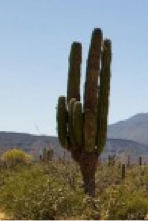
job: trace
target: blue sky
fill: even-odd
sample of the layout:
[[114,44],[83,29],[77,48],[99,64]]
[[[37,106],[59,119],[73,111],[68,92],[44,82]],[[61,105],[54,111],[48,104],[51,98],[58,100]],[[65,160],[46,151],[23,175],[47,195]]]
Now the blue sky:
[[12,131],[39,134],[56,135],[56,114],[55,109],[59,95],[66,95],[68,64],[68,59],[70,46],[73,41],[80,41],[83,47],[82,88],[84,83],[86,59],[92,31],[95,27],[100,27],[103,31],[104,38],[110,38],[112,41],[112,47],[113,53],[110,104],[109,121],[110,124],[127,118],[135,114],[142,112],[148,112],[148,23],[148,1],[146,0],[84,0],[63,0],[0,0],[0,99],[1,103],[0,114],[0,131]]

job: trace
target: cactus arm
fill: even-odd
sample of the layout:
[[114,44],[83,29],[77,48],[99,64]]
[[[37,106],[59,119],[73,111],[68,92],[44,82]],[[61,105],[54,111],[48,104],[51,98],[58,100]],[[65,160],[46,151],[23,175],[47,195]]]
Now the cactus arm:
[[97,94],[98,79],[100,72],[100,61],[101,53],[102,35],[102,31],[99,29],[94,29],[93,33],[92,34],[88,57],[86,71],[85,91],[84,96],[84,110],[86,109],[90,109],[94,114],[96,112]]
[[110,79],[111,73],[110,69],[111,59],[111,41],[107,39],[105,41],[104,39],[102,58],[102,64],[100,76],[100,91],[98,95],[98,109],[97,132],[97,146],[98,152],[100,155],[104,147],[106,141],[107,129],[107,125],[108,111],[109,103],[110,85]]
[[98,79],[100,72],[100,61],[101,53],[102,35],[102,31],[99,29],[95,29],[92,34],[91,42],[89,50],[87,65],[86,72],[85,92],[84,95],[84,111],[85,117],[84,115],[85,120],[84,127],[85,150],[89,152],[93,151],[95,147],[95,143],[96,123],[95,124],[96,116],[97,101],[98,83]]
[[81,71],[82,53],[82,47],[80,43],[76,42],[74,42],[71,46],[71,50],[69,58],[69,68],[68,73],[67,90],[67,103],[69,103],[71,98],[76,98],[76,100],[80,101],[80,83]]
[[64,96],[60,96],[58,100],[57,115],[57,122],[58,126],[57,127],[59,140],[62,147],[66,148],[67,146],[67,115],[66,104],[66,100]]

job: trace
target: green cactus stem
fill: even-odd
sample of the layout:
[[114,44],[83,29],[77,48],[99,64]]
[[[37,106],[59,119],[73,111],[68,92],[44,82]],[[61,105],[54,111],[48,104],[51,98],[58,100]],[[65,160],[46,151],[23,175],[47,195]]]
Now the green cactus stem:
[[107,132],[107,123],[109,104],[110,85],[110,79],[111,73],[110,69],[111,61],[111,41],[107,39],[105,40],[104,40],[102,56],[101,70],[100,77],[100,86],[98,94],[98,99],[97,118],[97,124],[96,143],[97,147],[99,155],[100,155],[105,145]]
[[68,73],[67,90],[67,102],[68,104],[71,99],[72,98],[76,98],[77,101],[80,101],[80,83],[81,71],[82,53],[82,47],[80,43],[78,42],[74,42],[71,47],[71,50],[69,58],[69,69]]
[[75,146],[76,149],[82,147],[83,143],[83,119],[82,106],[81,102],[77,101],[74,103],[73,112],[73,116],[74,132],[76,144],[76,148]]
[[58,100],[57,115],[57,121],[58,127],[57,125],[58,132],[58,136],[61,146],[65,148],[67,147],[67,115],[66,104],[66,100],[64,96],[60,96]]
[[86,71],[86,78],[84,96],[84,110],[86,109],[90,109],[93,114],[96,112],[97,102],[98,82],[98,78],[100,74],[100,64],[102,39],[102,33],[101,29],[94,29],[93,33],[92,34],[91,43],[90,45],[88,57]]
[[70,141],[71,148],[74,148],[76,144],[75,139],[74,129],[73,116],[74,102],[75,104],[76,100],[75,98],[71,98],[70,102],[69,103],[68,118],[68,130]]
[[96,128],[96,115],[97,105],[98,85],[98,78],[100,74],[100,65],[101,53],[102,35],[102,31],[99,29],[95,29],[92,34],[91,42],[89,50],[88,58],[87,62],[86,75],[85,89],[84,98],[84,110],[85,122],[84,126],[85,146],[85,150],[89,152],[93,151],[95,146]]

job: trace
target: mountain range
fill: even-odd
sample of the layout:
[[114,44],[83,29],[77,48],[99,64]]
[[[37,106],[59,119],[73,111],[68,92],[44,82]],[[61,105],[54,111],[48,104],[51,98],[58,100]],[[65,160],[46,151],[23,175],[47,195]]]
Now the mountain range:
[[135,115],[126,120],[117,122],[118,123],[113,124],[108,127],[108,138],[121,139],[130,140],[146,145],[148,145],[148,113],[141,113],[136,115]]
[[[127,119],[108,126],[108,132],[107,137],[108,137],[106,145],[102,154],[102,157],[105,158],[109,155],[120,154],[124,152],[128,153],[130,155],[135,156],[144,155],[148,155],[148,113],[141,113],[131,117]],[[51,147],[54,151],[54,157],[61,157],[65,156],[68,158],[70,157],[70,153],[63,149],[60,145],[57,137],[41,135],[41,136],[22,133],[9,132],[5,132],[1,131],[0,134],[0,155],[7,150],[16,147],[24,150],[33,155],[37,159],[38,159],[44,148]]]

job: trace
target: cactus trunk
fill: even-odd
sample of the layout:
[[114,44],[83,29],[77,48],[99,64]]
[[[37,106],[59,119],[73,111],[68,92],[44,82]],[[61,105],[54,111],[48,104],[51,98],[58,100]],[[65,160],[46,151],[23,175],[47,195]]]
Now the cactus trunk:
[[83,186],[85,193],[86,193],[93,197],[95,196],[95,175],[97,167],[98,161],[98,156],[95,151],[94,151],[90,153],[84,152],[83,153],[79,161],[80,167],[82,174],[83,182]]

